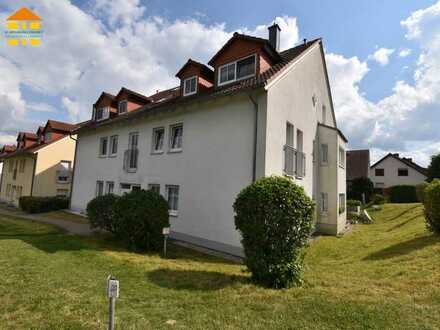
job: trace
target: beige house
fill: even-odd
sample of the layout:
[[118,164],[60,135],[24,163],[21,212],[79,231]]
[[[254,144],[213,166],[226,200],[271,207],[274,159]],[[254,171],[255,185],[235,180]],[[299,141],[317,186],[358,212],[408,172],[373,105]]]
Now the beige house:
[[22,132],[18,133],[16,151],[2,154],[1,159],[3,163],[0,192],[0,201],[9,203],[18,206],[20,196],[61,196],[70,197],[71,181],[75,151],[75,137],[70,135],[75,126],[67,123],[49,120],[44,127],[39,127],[36,133]]

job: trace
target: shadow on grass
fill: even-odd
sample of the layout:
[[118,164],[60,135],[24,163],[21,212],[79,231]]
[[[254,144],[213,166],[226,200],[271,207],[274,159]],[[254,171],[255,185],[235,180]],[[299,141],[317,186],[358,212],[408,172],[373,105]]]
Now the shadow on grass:
[[433,235],[428,236],[422,236],[403,242],[393,245],[381,250],[371,254],[363,259],[366,260],[383,260],[402,256],[410,253],[417,250],[420,250],[433,244],[440,243],[440,238]]
[[416,209],[420,207],[420,204],[418,204],[414,205],[415,206],[409,208],[397,215],[396,215],[393,217],[389,219],[386,219],[386,221],[391,221],[395,220]]
[[179,290],[210,291],[219,290],[223,288],[242,283],[248,283],[251,281],[248,277],[241,275],[232,275],[219,272],[206,271],[184,270],[167,269],[163,268],[148,273],[147,275],[150,281],[161,287],[171,289]]
[[404,226],[414,220],[419,218],[423,216],[423,215],[422,211],[421,213],[417,214],[414,216],[396,225],[389,229],[388,228],[388,232],[390,232],[400,228]]

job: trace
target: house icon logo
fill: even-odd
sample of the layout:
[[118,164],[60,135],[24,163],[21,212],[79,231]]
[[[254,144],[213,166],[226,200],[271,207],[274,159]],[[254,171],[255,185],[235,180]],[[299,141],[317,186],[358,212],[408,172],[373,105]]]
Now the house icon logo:
[[41,44],[42,30],[42,21],[40,17],[26,7],[23,7],[7,18],[6,22],[6,26],[5,37],[8,45],[12,46],[16,46],[20,45],[24,46],[29,45],[33,46],[37,46]]

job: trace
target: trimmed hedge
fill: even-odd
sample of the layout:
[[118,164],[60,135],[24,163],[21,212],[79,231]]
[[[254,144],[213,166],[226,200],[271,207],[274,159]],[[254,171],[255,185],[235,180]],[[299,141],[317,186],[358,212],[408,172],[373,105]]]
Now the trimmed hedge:
[[389,199],[391,203],[413,203],[418,202],[416,191],[416,187],[415,186],[407,185],[398,185],[389,188]]
[[239,193],[233,206],[235,213],[235,226],[240,231],[245,254],[245,263],[251,274],[254,282],[272,288],[285,288],[302,283],[301,273],[303,267],[302,263],[303,249],[307,244],[313,228],[314,203],[305,193],[302,187],[297,186],[290,180],[286,178],[273,176],[260,179],[245,188]]
[[57,197],[42,197],[24,196],[19,198],[19,207],[24,211],[28,213],[40,213],[58,210],[63,209],[67,209],[69,206],[69,201],[67,198]]
[[427,182],[423,182],[423,183],[416,185],[416,190],[417,200],[422,203],[424,203],[425,195],[425,190],[428,185],[428,183]]
[[114,229],[116,236],[125,241],[130,249],[135,250],[149,250],[158,251],[162,247],[163,241],[162,228],[170,226],[169,222],[168,203],[161,195],[149,190],[136,190],[119,197],[114,204]]
[[90,224],[91,229],[103,229],[115,234],[114,221],[114,205],[119,198],[120,197],[112,194],[106,194],[108,195],[99,196],[90,201],[87,206],[87,214]]
[[425,216],[427,224],[428,229],[433,232],[440,235],[440,180],[436,179],[426,187],[424,195],[424,202]]

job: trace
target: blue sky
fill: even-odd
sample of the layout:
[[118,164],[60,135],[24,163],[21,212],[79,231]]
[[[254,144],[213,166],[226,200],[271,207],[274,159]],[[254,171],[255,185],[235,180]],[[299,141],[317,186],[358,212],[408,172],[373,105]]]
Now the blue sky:
[[284,47],[289,47],[305,38],[323,37],[339,126],[348,137],[352,148],[371,148],[374,159],[390,151],[411,156],[424,165],[428,163],[430,154],[440,152],[440,134],[436,128],[440,122],[440,81],[437,77],[440,70],[440,50],[438,44],[440,32],[440,2],[419,0],[357,1],[342,0],[334,1],[229,1],[113,0],[68,1],[60,0],[3,0],[0,6],[0,17],[2,21],[15,10],[23,6],[34,9],[43,19],[45,33],[42,46],[17,50],[0,43],[0,74],[10,78],[0,83],[0,143],[12,142],[18,130],[32,130],[49,118],[70,121],[84,120],[89,117],[91,105],[102,90],[116,93],[121,85],[146,94],[176,85],[175,72],[190,57],[206,61],[235,30],[266,37],[266,27],[275,20],[283,27],[282,40]]

